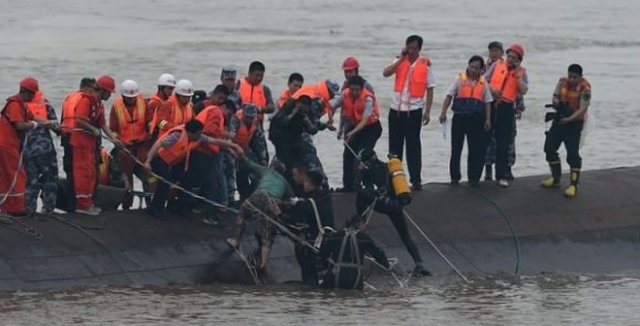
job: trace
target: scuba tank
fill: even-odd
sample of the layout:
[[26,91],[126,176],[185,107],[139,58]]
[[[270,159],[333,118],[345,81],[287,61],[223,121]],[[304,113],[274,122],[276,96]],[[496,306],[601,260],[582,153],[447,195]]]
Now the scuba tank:
[[398,200],[401,204],[406,206],[410,203],[412,199],[410,195],[410,189],[407,180],[406,175],[403,168],[402,162],[397,156],[393,155],[389,155],[389,159],[387,164],[387,168],[391,178],[392,187],[396,196]]

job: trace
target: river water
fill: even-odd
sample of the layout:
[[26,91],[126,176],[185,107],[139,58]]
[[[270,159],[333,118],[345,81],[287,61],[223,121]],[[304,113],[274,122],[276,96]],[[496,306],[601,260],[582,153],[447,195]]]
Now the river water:
[[[310,83],[326,77],[342,81],[341,62],[348,55],[358,56],[362,73],[374,86],[383,110],[383,127],[393,81],[382,77],[382,69],[400,51],[408,34],[418,33],[425,38],[423,53],[431,57],[437,81],[431,124],[423,129],[423,176],[426,181],[448,181],[449,139],[445,140],[437,120],[446,89],[472,54],[486,55],[486,44],[494,40],[523,43],[526,52],[523,64],[528,70],[531,92],[525,97],[527,110],[518,125],[516,176],[546,173],[542,146],[544,140],[543,105],[549,102],[555,83],[570,63],[581,63],[594,91],[586,146],[582,149],[585,170],[638,164],[640,160],[640,112],[631,96],[638,91],[640,41],[636,35],[640,28],[640,1],[555,0],[521,1],[390,1],[377,0],[344,2],[331,0],[317,2],[288,0],[210,1],[127,0],[95,1],[0,0],[0,89],[5,97],[17,92],[17,82],[25,75],[36,76],[49,99],[58,107],[65,94],[76,88],[82,77],[109,73],[119,82],[130,77],[138,81],[147,96],[153,91],[156,79],[164,71],[193,81],[198,88],[209,90],[217,83],[221,66],[234,65],[242,75],[252,60],[261,60],[267,65],[266,81],[276,96],[286,85],[286,79],[291,72],[300,71]],[[516,282],[505,279],[468,287],[451,280],[435,278],[402,290],[394,287],[362,294],[311,292],[293,287],[259,289],[234,287],[91,289],[45,294],[17,293],[0,298],[1,324],[83,323],[90,324],[212,324],[217,323],[293,325],[302,324],[561,324],[638,324],[630,306],[637,306],[640,283],[637,277],[558,276],[536,276]],[[342,146],[327,132],[314,138],[333,187],[340,185]],[[387,151],[386,131],[376,146],[381,154]]]

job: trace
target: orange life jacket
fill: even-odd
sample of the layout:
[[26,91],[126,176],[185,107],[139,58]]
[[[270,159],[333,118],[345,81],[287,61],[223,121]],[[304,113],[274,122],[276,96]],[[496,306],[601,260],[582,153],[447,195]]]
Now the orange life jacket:
[[130,145],[144,141],[148,138],[149,135],[147,131],[146,116],[146,107],[144,99],[141,95],[136,98],[136,105],[133,111],[133,116],[130,114],[128,109],[125,105],[122,97],[118,97],[114,100],[112,113],[115,113],[118,120],[118,124],[119,130],[113,130],[121,141],[127,145]]
[[[166,101],[172,104],[172,108],[171,123],[178,125],[184,124],[193,119],[193,107],[191,101],[186,105],[181,105],[175,94]],[[168,132],[168,128],[162,128],[163,121],[158,121],[157,115],[157,111],[154,119],[158,122],[159,128],[159,138],[163,136]]]
[[238,91],[242,104],[253,104],[257,106],[259,110],[258,117],[259,121],[262,121],[264,119],[264,115],[263,111],[267,104],[267,100],[266,96],[264,92],[264,87],[262,83],[258,85],[253,85],[247,81],[246,76],[245,79],[241,80],[239,86]]
[[519,92],[517,80],[517,75],[518,71],[525,72],[525,68],[519,67],[509,71],[506,61],[502,60],[495,63],[494,71],[491,76],[490,84],[492,89],[501,91],[501,98],[495,100],[501,100],[507,102],[515,102]]
[[[410,98],[420,98],[424,97],[427,89],[428,82],[427,80],[429,68],[431,64],[428,57],[419,57],[415,63],[412,73],[408,80],[409,84],[408,90]],[[397,67],[395,77],[394,91],[400,93],[403,91],[405,81],[407,81],[407,75],[411,69],[411,64],[406,56]]]
[[342,112],[343,117],[349,120],[354,127],[362,120],[365,109],[365,100],[368,96],[373,99],[373,113],[368,117],[367,125],[375,124],[378,120],[380,115],[380,110],[374,95],[366,89],[363,88],[359,97],[355,99],[351,96],[351,90],[347,89],[343,91]]
[[240,122],[240,126],[236,132],[235,136],[233,139],[233,141],[245,150],[247,149],[250,141],[257,129],[256,119],[254,119],[250,126],[244,123],[244,111],[241,109],[236,112],[236,117]]
[[[326,84],[326,80],[321,80],[315,87],[311,86],[311,88],[305,90],[306,94],[303,95],[309,95],[313,99],[321,98],[323,105],[323,109],[321,113],[321,116],[325,114],[331,110],[330,104],[329,102],[331,98],[329,90]],[[313,93],[316,96],[312,96]],[[303,86],[301,90],[305,87]]]
[[149,99],[145,99],[146,104],[149,109],[153,108],[153,112],[149,112],[151,115],[151,120],[148,127],[149,133],[149,134],[153,134],[157,125],[155,110],[165,101],[162,97],[158,95],[160,93],[156,92]]
[[[580,108],[580,101],[581,93],[586,90],[590,90],[591,87],[589,82],[584,78],[576,85],[572,87],[569,83],[569,81],[566,77],[561,79],[562,84],[560,90],[560,101],[566,104],[569,108],[571,113],[577,112]],[[580,120],[584,120],[584,115],[578,118]]]
[[35,118],[37,117],[43,120],[47,120],[47,101],[42,92],[41,91],[37,91],[32,101],[25,104],[26,105]]
[[160,147],[158,150],[158,156],[167,164],[171,166],[178,163],[184,159],[185,161],[185,171],[188,169],[190,153],[200,144],[200,140],[192,141],[189,140],[187,131],[185,129],[184,124],[171,129],[161,138],[157,141],[162,141],[174,132],[179,132],[180,136],[177,142],[167,147]]
[[284,103],[291,98],[292,98],[292,93],[291,95],[288,88],[286,89],[285,89],[281,92],[277,102],[277,108],[280,109],[283,107]]
[[61,132],[64,134],[69,134],[76,128],[75,119],[75,113],[76,107],[82,98],[84,93],[80,91],[75,91],[68,94],[64,99],[62,103],[61,126]]
[[486,106],[485,104],[484,97],[486,81],[483,75],[473,84],[469,80],[466,72],[464,72],[459,75],[460,82],[457,94],[453,101],[452,110],[457,113],[474,113],[483,112]]
[[[225,129],[225,124],[224,115],[221,107],[213,105],[209,105],[202,110],[196,117],[195,119],[199,120],[204,126],[203,133],[210,137],[215,138],[221,138],[222,134]],[[220,151],[219,145],[211,144],[201,144],[197,150],[203,152],[210,153],[208,152],[217,153]]]
[[98,184],[108,186],[110,183],[110,156],[107,150],[103,146],[100,151],[100,163],[98,169]]
[[19,95],[15,95],[8,98],[4,107],[1,112],[0,119],[0,144],[7,146],[13,146],[20,147],[20,135],[19,131],[15,128],[14,124],[9,120],[5,112],[10,103],[15,102],[19,103],[23,109],[23,113],[25,121],[31,120],[31,115],[27,107],[21,99]]

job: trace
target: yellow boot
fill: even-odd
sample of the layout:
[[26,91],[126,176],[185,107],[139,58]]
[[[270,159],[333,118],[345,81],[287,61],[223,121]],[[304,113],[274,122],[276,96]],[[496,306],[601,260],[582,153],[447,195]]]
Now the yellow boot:
[[559,186],[559,184],[554,177],[548,177],[542,181],[540,185],[545,188],[558,188]]
[[573,185],[571,185],[565,189],[564,194],[565,197],[572,198],[576,196],[577,192],[577,186],[572,184]]

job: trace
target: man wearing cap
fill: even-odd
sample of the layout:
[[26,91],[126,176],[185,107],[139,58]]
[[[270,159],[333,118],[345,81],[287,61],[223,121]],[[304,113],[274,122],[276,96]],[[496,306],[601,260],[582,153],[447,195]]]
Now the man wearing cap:
[[222,68],[220,77],[220,81],[223,85],[229,89],[229,95],[227,99],[233,104],[233,109],[234,113],[240,106],[240,96],[237,89],[238,89],[237,72],[235,68],[228,66]]
[[[139,161],[144,162],[149,148],[149,133],[146,114],[148,113],[147,106],[136,82],[129,79],[122,83],[120,92],[121,96],[115,99],[111,108],[110,115],[109,127],[111,131],[125,146],[128,152],[122,151],[117,151],[116,159],[121,170],[126,176],[129,185],[133,185],[133,175],[135,174],[141,181],[143,185],[143,189],[148,189],[147,179],[143,167],[136,163],[129,153],[134,155]],[[133,195],[128,193],[122,204],[123,209],[129,209],[133,202]]]
[[384,68],[382,76],[387,77],[395,74],[394,92],[388,117],[389,131],[389,153],[398,156],[402,161],[404,148],[406,141],[407,164],[413,191],[418,191],[422,189],[421,169],[422,165],[421,128],[430,122],[430,113],[433,101],[433,90],[436,85],[435,77],[431,68],[430,58],[419,55],[424,40],[418,35],[411,35],[406,39],[405,46],[402,50],[399,57],[391,64]]
[[492,95],[494,99],[494,112],[492,113],[495,138],[496,138],[496,162],[495,177],[499,186],[504,187],[508,187],[509,171],[508,158],[509,144],[513,136],[513,131],[514,121],[516,114],[516,105],[518,97],[526,94],[528,89],[526,69],[521,64],[524,54],[524,49],[519,43],[513,43],[507,50],[507,60],[494,62],[487,70],[485,75],[490,85]]
[[[360,66],[359,62],[356,57],[350,56],[343,61],[342,67],[344,74],[345,80],[341,89],[342,92],[348,88],[348,79],[354,76],[359,76],[359,70]],[[373,94],[375,94],[373,87],[369,82],[365,80],[364,88]]]
[[37,80],[31,77],[27,77],[20,81],[19,86],[19,93],[13,96],[8,98],[0,116],[0,212],[12,215],[23,215],[26,213],[25,200],[26,172],[24,166],[19,164],[21,160],[22,141],[25,131],[37,128],[43,124],[33,120],[33,116],[25,104],[32,101],[39,88]]
[[37,207],[37,200],[42,190],[42,211],[45,213],[52,213],[56,205],[58,183],[58,167],[56,151],[51,134],[51,130],[58,134],[60,133],[60,128],[54,108],[50,104],[50,103],[39,89],[35,94],[34,99],[26,104],[34,118],[40,122],[43,122],[39,128],[28,131],[28,145],[23,151],[27,175],[26,200],[27,212],[32,213],[36,211]]
[[95,93],[83,95],[79,100],[74,108],[74,117],[75,127],[71,133],[70,140],[72,151],[72,179],[76,202],[74,210],[78,213],[96,216],[100,214],[102,210],[94,205],[93,197],[97,182],[97,169],[98,165],[97,158],[99,154],[97,149],[100,141],[101,129],[116,146],[122,146],[121,142],[113,135],[106,125],[103,102],[107,100],[115,90],[115,81],[109,76],[105,75],[97,78]]
[[[524,103],[523,98],[520,94],[516,100],[516,109],[512,135],[508,147],[508,159],[507,180],[513,180],[512,167],[515,163],[516,158],[515,147],[515,138],[517,133],[516,126],[516,120],[520,119],[522,114],[526,110]],[[491,129],[490,136],[490,140],[487,147],[485,161],[485,180],[489,181],[493,179],[493,165],[495,164],[496,156],[496,141],[494,132]],[[503,44],[497,40],[489,43],[488,47],[489,53],[485,66],[490,67],[495,63],[504,61],[503,54],[504,56]],[[488,78],[489,70],[485,72],[485,79]]]

